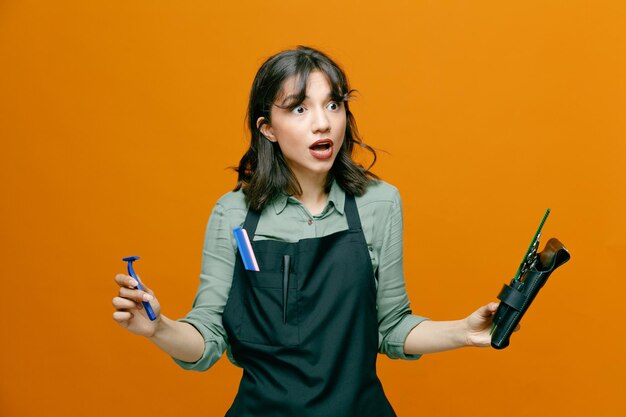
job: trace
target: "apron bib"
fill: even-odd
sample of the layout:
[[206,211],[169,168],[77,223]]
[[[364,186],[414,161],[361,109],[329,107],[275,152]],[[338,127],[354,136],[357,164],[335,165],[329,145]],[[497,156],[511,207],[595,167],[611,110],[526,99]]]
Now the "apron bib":
[[[266,240],[254,242],[253,238],[260,216],[257,212],[249,211],[244,222],[261,272],[245,270],[239,252],[236,259],[231,291],[222,317],[234,358],[244,369],[237,395],[226,417],[393,417],[395,413],[385,396],[376,372],[378,333],[375,279],[354,196],[346,195],[345,208],[349,229],[319,238],[304,239],[294,243]],[[289,256],[288,283],[285,287],[285,255]]]

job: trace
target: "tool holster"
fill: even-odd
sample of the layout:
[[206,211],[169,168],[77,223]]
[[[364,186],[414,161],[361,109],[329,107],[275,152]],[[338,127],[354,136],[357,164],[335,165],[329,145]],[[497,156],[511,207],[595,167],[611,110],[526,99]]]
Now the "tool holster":
[[569,252],[558,239],[552,238],[547,243],[543,251],[537,254],[518,280],[512,280],[509,285],[504,284],[503,289],[497,297],[501,302],[492,320],[496,327],[492,335],[491,344],[494,349],[505,349],[509,344],[511,335],[552,272],[569,260],[570,256]]

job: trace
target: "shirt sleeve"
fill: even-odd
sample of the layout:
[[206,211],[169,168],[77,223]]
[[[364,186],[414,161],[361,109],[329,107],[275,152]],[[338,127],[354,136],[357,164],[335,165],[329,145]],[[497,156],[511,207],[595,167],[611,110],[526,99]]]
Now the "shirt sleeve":
[[[212,212],[206,229],[202,259],[202,267],[199,287],[191,311],[179,321],[191,324],[201,333],[205,342],[205,348],[202,357],[197,361],[192,363],[183,361],[173,358],[175,362],[183,368],[188,370],[205,371],[215,363],[229,347],[226,333],[222,323],[222,314],[227,301],[232,281],[235,259],[235,253],[230,222],[237,218],[236,213],[231,213],[237,209],[227,209],[218,202]],[[236,364],[232,358],[229,353],[229,359]]]
[[379,352],[385,354],[393,359],[415,360],[421,358],[420,354],[408,355],[404,353],[404,344],[409,332],[426,318],[412,314],[405,285],[403,265],[403,230],[402,207],[400,196],[395,188],[391,206],[383,232],[382,243],[379,252],[379,264],[377,273],[378,283],[377,297],[379,332],[380,343]]

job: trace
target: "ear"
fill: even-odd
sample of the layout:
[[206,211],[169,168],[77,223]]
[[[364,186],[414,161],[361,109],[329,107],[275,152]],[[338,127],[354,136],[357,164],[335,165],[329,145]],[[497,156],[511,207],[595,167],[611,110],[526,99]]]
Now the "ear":
[[268,122],[263,123],[266,119],[263,117],[259,117],[256,123],[257,129],[259,129],[262,134],[270,141],[272,142],[276,142],[276,139],[273,133],[271,126]]

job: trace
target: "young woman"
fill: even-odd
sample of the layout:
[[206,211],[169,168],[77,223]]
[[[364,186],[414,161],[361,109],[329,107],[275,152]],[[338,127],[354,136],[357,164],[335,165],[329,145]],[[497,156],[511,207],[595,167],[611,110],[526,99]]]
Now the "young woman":
[[[396,415],[384,394],[375,366],[378,351],[393,358],[416,359],[422,354],[469,346],[489,346],[491,321],[498,304],[489,303],[462,320],[446,322],[431,321],[411,314],[402,270],[402,221],[401,202],[397,189],[380,180],[350,158],[355,145],[367,148],[360,140],[348,103],[351,92],[344,72],[324,54],[311,48],[301,47],[272,56],[259,69],[251,90],[248,112],[251,145],[239,164],[237,189],[223,196],[214,207],[207,227],[200,284],[191,313],[176,322],[160,314],[160,306],[152,290],[136,290],[137,283],[127,275],[116,275],[119,293],[113,300],[115,321],[133,333],[147,337],[185,369],[206,370],[226,351],[231,361],[244,369],[238,393],[227,417],[334,416],[384,417]],[[260,271],[245,270],[233,236],[233,227],[242,226],[248,232]],[[140,302],[150,301],[158,319],[149,321]]]

